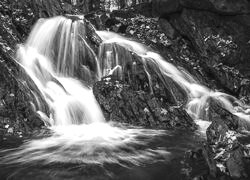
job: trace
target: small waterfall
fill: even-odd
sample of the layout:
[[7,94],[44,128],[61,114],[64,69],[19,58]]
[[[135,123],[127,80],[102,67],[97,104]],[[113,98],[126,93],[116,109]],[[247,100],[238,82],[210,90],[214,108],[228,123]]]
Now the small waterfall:
[[78,77],[86,82],[90,82],[92,83],[100,78],[100,71],[97,58],[87,38],[88,29],[86,28],[86,24],[82,17],[72,17],[68,18],[61,16],[48,19],[40,19],[35,25],[25,45],[27,47],[31,47],[37,50],[38,53],[53,61],[52,63],[54,71],[59,74],[73,77]]
[[[50,137],[28,141],[16,150],[0,160],[0,162],[5,164],[18,163],[24,164],[29,163],[42,163],[46,165],[53,163],[75,163],[96,164],[113,163],[125,166],[129,164],[140,165],[138,164],[166,158],[170,154],[165,148],[157,147],[153,149],[146,145],[154,142],[154,138],[167,134],[167,131],[155,130],[149,130],[136,127],[129,127],[119,124],[119,125],[106,122],[99,106],[92,92],[91,85],[103,76],[110,75],[114,75],[119,79],[123,79],[126,71],[137,71],[135,58],[143,65],[143,69],[148,77],[151,93],[153,93],[152,73],[156,74],[165,88],[169,90],[174,98],[176,105],[180,102],[185,103],[187,110],[192,117],[197,120],[202,118],[208,107],[209,98],[212,98],[219,102],[225,108],[236,115],[249,121],[249,115],[235,110],[233,102],[243,107],[240,101],[233,97],[224,93],[213,91],[202,85],[183,69],[179,69],[149,48],[137,42],[133,41],[111,32],[99,31],[96,32],[103,40],[99,48],[99,57],[96,56],[96,52],[88,39],[88,29],[84,19],[76,16],[71,16],[68,18],[60,16],[48,19],[41,19],[34,27],[26,43],[18,49],[17,56],[21,64],[36,84],[49,105],[51,114],[48,118],[40,112],[46,122],[51,125],[49,127],[53,133]],[[186,97],[187,101],[178,98],[174,91],[170,88],[174,85],[179,88],[179,93]],[[207,127],[206,123],[201,126]]]
[[[94,122],[105,122],[100,108],[94,97],[91,89],[86,84],[95,81],[100,78],[100,73],[99,66],[96,55],[87,42],[86,35],[86,26],[83,20],[79,19],[74,21],[71,19],[59,16],[47,20],[41,19],[34,27],[25,45],[20,47],[17,53],[18,58],[30,76],[36,84],[44,96],[51,109],[51,116],[48,123],[52,125],[88,124]],[[85,85],[77,79],[75,78],[79,78],[85,82]]]
[[[149,83],[152,86],[151,78],[152,72],[150,73],[149,67],[153,67],[153,73],[158,75],[161,80],[161,83],[168,89],[172,88],[166,82],[166,78],[169,78],[178,84],[181,89],[185,91],[185,96],[189,97],[186,103],[186,107],[187,111],[193,119],[197,120],[201,119],[205,120],[204,117],[206,116],[209,105],[210,97],[218,102],[219,102],[222,107],[226,109],[231,113],[236,115],[248,123],[250,123],[250,115],[245,113],[244,111],[240,112],[237,111],[233,104],[242,107],[247,110],[248,107],[245,107],[239,100],[234,97],[224,93],[220,92],[214,91],[202,85],[197,81],[189,74],[182,69],[177,68],[173,64],[169,63],[162,57],[157,53],[154,52],[149,48],[137,42],[133,41],[121,36],[111,32],[103,31],[97,31],[97,33],[104,41],[100,47],[99,54],[100,64],[102,75],[107,75],[116,72],[117,66],[124,72],[119,74],[124,74],[128,65],[133,66],[134,62],[131,54],[135,54],[140,57],[139,60],[143,65],[146,73],[148,77]],[[176,94],[172,94],[176,100],[178,98]]]
[[[66,18],[60,16],[48,19],[41,19],[34,27],[26,43],[20,46],[17,53],[17,58],[39,89],[50,107],[51,116],[47,117],[42,112],[38,111],[47,123],[52,133],[50,137],[28,141],[14,151],[9,152],[8,156],[3,157],[0,161],[0,164],[38,164],[48,165],[52,163],[75,163],[94,164],[101,165],[105,163],[112,163],[124,166],[131,164],[138,165],[143,163],[157,161],[158,158],[163,159],[167,158],[170,153],[161,147],[150,149],[147,144],[153,142],[155,137],[160,137],[167,132],[159,130],[149,130],[136,127],[128,127],[121,124],[115,125],[106,122],[99,106],[93,94],[91,86],[93,82],[100,78],[101,73],[95,52],[88,42],[86,25],[84,20],[73,16]],[[0,153],[6,153],[1,151]]]

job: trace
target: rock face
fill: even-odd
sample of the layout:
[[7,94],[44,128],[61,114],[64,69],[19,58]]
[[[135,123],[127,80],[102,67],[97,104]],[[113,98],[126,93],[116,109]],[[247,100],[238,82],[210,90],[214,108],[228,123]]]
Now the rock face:
[[25,1],[25,3],[9,1],[1,1],[0,6],[0,14],[1,18],[0,29],[0,141],[7,136],[24,137],[31,134],[34,130],[39,129],[45,125],[37,111],[38,109],[48,115],[48,107],[44,99],[36,86],[26,73],[24,69],[13,59],[17,44],[22,42],[27,35],[35,19],[34,11],[31,8],[29,1]]
[[8,136],[24,137],[31,134],[34,130],[39,129],[45,125],[41,117],[37,112],[38,109],[48,115],[48,107],[44,99],[41,95],[39,91],[36,86],[26,73],[19,65],[15,63],[11,56],[7,56],[8,54],[0,49],[0,87],[0,140],[5,137]]
[[226,15],[247,14],[250,12],[250,5],[249,1],[245,0],[233,1],[235,0],[157,0],[152,2],[153,8],[153,13],[159,15],[167,14],[176,12],[181,10],[184,8],[200,10],[204,10],[214,12],[220,14]]
[[221,17],[215,14],[209,12],[205,12],[193,10],[185,10],[179,15],[171,16],[170,19],[171,24],[179,31],[179,33],[188,37],[197,50],[197,51],[202,57],[209,58],[209,66],[217,65],[221,63],[229,67],[234,67],[246,76],[249,76],[249,66],[246,59],[248,59],[249,55],[247,52],[249,48],[248,41],[249,38],[247,17],[235,16],[237,17]]
[[101,106],[107,120],[118,122],[127,123],[133,125],[137,125],[145,127],[164,128],[174,128],[195,129],[196,127],[193,121],[183,108],[169,105],[163,102],[162,99],[149,93],[142,90],[138,91],[133,89],[131,85],[116,80],[112,80],[112,78],[108,77],[100,81],[95,84],[93,90],[97,100]]
[[[188,64],[192,61],[199,66],[203,74],[209,80],[209,84],[215,83],[217,87],[226,91],[236,96],[241,96],[240,92],[242,89],[242,81],[244,81],[250,77],[249,71],[250,67],[248,62],[250,49],[249,42],[250,36],[249,32],[250,28],[249,23],[250,16],[248,15],[249,11],[249,2],[244,0],[240,1],[220,0],[206,0],[198,1],[180,0],[179,3],[179,9],[176,8],[169,12],[167,7],[161,6],[162,10],[160,14],[164,20],[160,22],[165,26],[168,24],[176,31],[177,37],[179,36],[186,41],[191,43],[186,46],[196,49],[193,51],[191,50],[199,62],[190,60],[194,58],[188,54],[189,60]],[[168,3],[171,1],[159,1],[159,3]],[[245,89],[244,94],[249,96],[249,93]],[[169,30],[165,30],[163,31],[169,34]],[[153,9],[158,7],[153,5]]]
[[210,104],[209,112],[210,112],[209,118],[212,123],[207,130],[207,143],[204,148],[203,153],[208,164],[210,169],[210,173],[215,177],[222,176],[227,176],[229,177],[243,179],[248,177],[247,171],[245,165],[246,160],[248,155],[248,151],[246,147],[239,142],[237,138],[237,131],[241,125],[239,118],[233,115],[226,110],[222,108],[216,101],[212,100],[211,99]]

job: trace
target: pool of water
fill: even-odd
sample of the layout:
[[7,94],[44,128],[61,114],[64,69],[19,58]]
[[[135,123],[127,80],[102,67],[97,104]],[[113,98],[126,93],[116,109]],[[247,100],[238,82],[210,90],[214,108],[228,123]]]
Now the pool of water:
[[[106,179],[129,180],[184,180],[209,172],[204,162],[194,163],[188,163],[186,159],[187,153],[189,150],[193,150],[199,147],[201,141],[204,140],[204,136],[200,133],[196,132],[172,131],[166,131],[159,136],[152,138],[150,142],[146,140],[145,144],[138,144],[134,147],[135,151],[142,152],[143,149],[161,149],[166,152],[147,161],[138,163],[128,162],[120,163],[121,159],[118,164],[114,161],[103,161],[103,163],[94,163],[84,162],[84,156],[82,162],[58,162],[44,163],[42,158],[38,161],[29,161],[27,158],[25,163],[9,163],[0,164],[0,179],[3,180],[56,180],[79,180],[83,179],[98,180]],[[2,151],[1,155],[1,159],[10,156],[10,151],[3,151],[4,150],[12,148],[12,152],[15,152],[18,147],[22,146],[23,143],[14,139],[8,139],[1,143],[0,147]],[[127,149],[123,147],[118,150],[107,152],[106,148],[97,151],[95,156],[99,156],[104,153],[106,158],[115,157],[115,153],[121,153],[118,151],[122,151],[125,156],[127,151],[129,157],[130,155]],[[38,156],[43,156],[42,154],[38,154]],[[53,151],[53,148],[48,150]],[[142,142],[145,140],[141,138]],[[140,156],[140,154],[136,154],[135,155]]]

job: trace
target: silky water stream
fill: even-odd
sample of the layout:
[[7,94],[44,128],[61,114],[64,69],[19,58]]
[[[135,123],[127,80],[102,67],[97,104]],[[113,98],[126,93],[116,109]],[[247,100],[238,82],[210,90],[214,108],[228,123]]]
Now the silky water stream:
[[[51,135],[41,138],[31,139],[20,144],[1,144],[0,179],[47,179],[129,179],[179,179],[187,179],[187,168],[183,158],[187,150],[195,148],[199,142],[205,139],[205,130],[209,123],[201,120],[201,115],[208,106],[207,99],[213,98],[221,103],[223,107],[242,118],[248,125],[249,116],[242,112],[235,112],[231,99],[241,104],[241,102],[229,95],[211,90],[201,85],[191,76],[166,61],[158,54],[141,44],[114,33],[102,31],[96,31],[102,42],[99,48],[99,55],[98,57],[88,41],[85,21],[80,19],[76,20],[60,16],[52,18],[39,20],[33,29],[26,43],[20,46],[17,53],[18,62],[26,71],[35,83],[44,97],[50,108],[50,116],[48,117],[38,109],[37,110],[51,131]],[[200,126],[200,130],[193,132],[185,132],[178,130],[174,131],[142,128],[105,120],[101,110],[92,92],[91,85],[102,77],[113,73],[118,69],[123,72],[124,64],[129,61],[131,51],[139,56],[147,71],[147,63],[154,64],[156,71],[164,76],[172,78],[186,93],[189,101],[186,105],[186,110]],[[208,171],[206,166],[199,165],[197,169]],[[151,76],[148,71],[149,82]]]

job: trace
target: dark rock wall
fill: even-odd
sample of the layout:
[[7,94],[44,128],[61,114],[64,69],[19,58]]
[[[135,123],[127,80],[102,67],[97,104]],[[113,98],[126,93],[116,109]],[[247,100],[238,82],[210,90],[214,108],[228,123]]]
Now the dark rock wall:
[[36,9],[34,9],[33,2],[35,1],[12,1],[4,0],[0,2],[0,79],[0,141],[8,136],[24,137],[31,134],[36,129],[40,129],[44,124],[40,116],[36,111],[39,110],[48,115],[49,109],[44,99],[35,84],[26,73],[24,69],[14,60],[15,56],[15,52],[18,44],[24,42],[32,26],[38,18]]
[[[249,16],[250,5],[249,1],[243,0],[238,1],[224,0],[196,0],[192,1],[186,0],[175,1],[175,3],[169,0],[153,1],[153,12],[157,12],[157,16],[163,17],[161,18],[165,20],[160,22],[164,26],[169,23],[176,32],[178,34],[185,38],[190,43],[192,48],[195,49],[195,53],[200,62],[199,64],[207,77],[214,82],[218,89],[222,89],[236,96],[241,96],[242,80],[249,79],[250,75],[249,51],[250,49],[249,41],[250,37],[249,25],[250,15]],[[245,95],[247,94],[245,90]]]
[[240,0],[236,1],[232,0],[156,0],[151,2],[153,2],[153,12],[157,15],[167,14],[175,12],[179,10],[180,11],[185,8],[190,9],[194,9],[199,10],[208,11],[224,15],[249,14],[248,13],[250,12],[250,8],[249,1],[247,0]]

